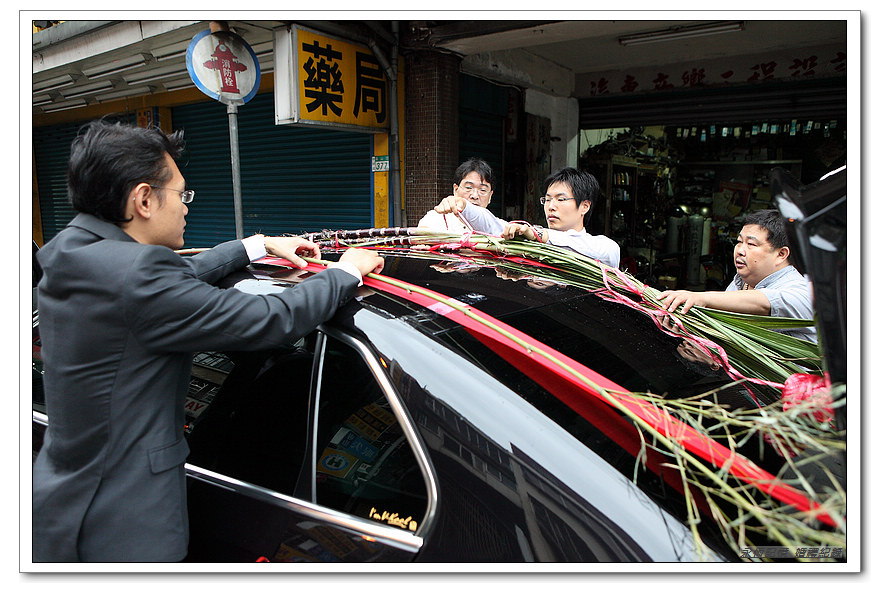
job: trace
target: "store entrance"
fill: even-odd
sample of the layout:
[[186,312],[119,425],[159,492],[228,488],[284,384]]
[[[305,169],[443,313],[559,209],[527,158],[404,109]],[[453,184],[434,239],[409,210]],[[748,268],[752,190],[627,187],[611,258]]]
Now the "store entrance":
[[621,266],[638,279],[659,289],[724,290],[735,275],[732,251],[745,213],[773,206],[769,184],[771,170],[780,166],[807,185],[846,163],[846,121],[835,118],[724,122],[581,130],[580,167],[596,176],[602,188],[601,198],[593,205],[594,213],[588,233],[608,235],[621,246]]

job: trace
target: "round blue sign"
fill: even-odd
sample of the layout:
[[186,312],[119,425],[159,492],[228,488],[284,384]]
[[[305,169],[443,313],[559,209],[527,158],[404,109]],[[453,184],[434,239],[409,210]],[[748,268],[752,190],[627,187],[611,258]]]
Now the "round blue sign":
[[188,71],[193,82],[206,95],[221,102],[229,104],[244,104],[252,98],[258,90],[260,78],[260,68],[258,59],[250,46],[237,34],[227,31],[220,31],[212,33],[207,29],[194,36],[187,49],[186,62]]

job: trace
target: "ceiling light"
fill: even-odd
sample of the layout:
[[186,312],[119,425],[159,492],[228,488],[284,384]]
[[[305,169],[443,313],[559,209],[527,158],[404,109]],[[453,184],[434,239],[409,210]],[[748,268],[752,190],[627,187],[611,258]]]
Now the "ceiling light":
[[162,62],[172,60],[185,60],[186,54],[186,48],[182,49],[173,53],[165,54],[167,55],[156,56],[156,62]]
[[144,87],[132,87],[109,93],[101,94],[96,96],[96,100],[100,103],[117,99],[124,98],[135,95],[144,95],[151,94],[155,89],[151,87],[148,86]]
[[125,59],[117,60],[88,69],[83,69],[83,73],[90,79],[116,74],[146,65],[147,61],[142,55],[136,55]]
[[69,89],[61,91],[61,95],[66,99],[90,95],[105,90],[113,88],[111,81],[103,81],[99,83],[85,85],[77,87],[72,87]]
[[619,39],[619,43],[625,46],[646,44],[667,41],[686,39],[705,36],[740,31],[744,30],[744,24],[741,20],[737,22],[720,22],[700,25],[678,26],[659,31],[622,36]]
[[164,86],[167,91],[172,91],[191,87],[195,88],[195,85],[191,79],[187,78],[179,81],[165,83]]
[[46,92],[73,85],[76,82],[73,76],[69,74],[64,74],[64,75],[47,80],[33,83],[32,87],[34,92]]
[[59,111],[82,107],[86,106],[87,102],[83,99],[73,99],[75,100],[60,102],[55,102],[51,105],[47,106],[39,107],[40,111],[46,113]]
[[182,70],[176,67],[162,70],[157,69],[136,74],[129,76],[123,76],[123,80],[128,84],[144,84],[188,75],[188,72],[185,68]]
[[187,39],[183,41],[159,48],[152,49],[150,52],[155,58],[159,62],[176,59],[185,59],[186,53],[191,40]]

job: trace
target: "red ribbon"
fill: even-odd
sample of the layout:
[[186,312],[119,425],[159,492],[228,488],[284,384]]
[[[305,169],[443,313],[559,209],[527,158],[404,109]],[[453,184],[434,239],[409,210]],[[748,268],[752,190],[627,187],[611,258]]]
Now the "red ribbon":
[[783,410],[788,410],[793,407],[804,406],[804,413],[810,414],[819,422],[826,422],[834,419],[834,412],[832,406],[833,401],[830,392],[830,383],[829,378],[805,373],[796,373],[787,378],[782,390]]
[[[627,410],[666,437],[676,441],[688,451],[719,468],[725,468],[731,475],[746,481],[767,494],[801,511],[813,513],[816,519],[835,528],[837,522],[802,492],[780,481],[774,476],[751,461],[672,416],[667,412],[637,398],[632,393],[589,368],[510,326],[472,307],[458,303],[478,320],[443,302],[453,300],[441,294],[397,280],[392,284],[377,278],[365,277],[364,284],[378,291],[394,295],[427,308],[459,324],[479,338],[504,347],[506,358],[510,356],[527,359],[539,367],[574,387],[581,393],[592,397],[609,406],[614,407],[601,392],[572,373],[534,351],[548,354],[602,389]],[[324,271],[325,266],[310,262],[305,269],[312,272]],[[575,406],[561,397],[575,411],[589,420],[581,406]],[[515,340],[482,323],[489,323],[513,336]],[[529,376],[542,383],[533,371]],[[516,339],[526,344],[525,349]],[[554,389],[553,395],[560,396]]]
[[[533,350],[540,350],[562,362],[615,397],[621,405],[665,436],[680,443],[685,449],[719,468],[726,468],[731,474],[752,484],[760,490],[802,511],[815,513],[817,519],[831,526],[837,526],[834,520],[802,492],[784,483],[746,458],[675,418],[667,412],[640,400],[627,390],[585,366],[512,327],[472,307],[466,307],[471,314],[502,329],[529,346],[526,350],[518,343],[458,310],[441,302],[449,297],[424,289],[418,288],[432,297],[369,277],[364,279],[364,284],[379,291],[386,292],[424,306],[460,324],[469,331],[518,353],[520,357],[527,357],[580,389],[584,393],[594,397],[607,405],[611,405],[600,392],[546,358],[535,354]],[[398,284],[408,284],[395,279]],[[316,271],[322,266],[314,266]]]

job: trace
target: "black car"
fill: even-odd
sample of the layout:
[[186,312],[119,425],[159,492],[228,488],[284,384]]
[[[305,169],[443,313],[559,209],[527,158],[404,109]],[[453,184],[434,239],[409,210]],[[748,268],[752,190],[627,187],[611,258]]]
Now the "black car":
[[[685,444],[682,458],[654,428],[668,421],[662,401],[688,402],[710,392],[725,409],[750,411],[779,399],[771,388],[734,382],[726,372],[681,352],[682,339],[660,329],[649,315],[589,290],[540,264],[498,254],[386,247],[383,280],[368,279],[355,299],[314,332],[286,348],[252,352],[200,352],[194,356],[185,430],[191,451],[187,464],[190,531],[189,562],[550,562],[733,561],[751,557],[753,546],[781,546],[771,538],[751,540],[746,551],[736,544],[718,512],[736,519],[736,505],[682,479],[679,461],[693,458],[718,473],[754,486],[784,471],[785,457],[758,436],[740,443],[733,461],[725,436],[677,421],[671,438]],[[257,294],[280,290],[321,270],[320,264],[303,271],[266,261],[225,279],[225,287]],[[791,514],[810,504],[799,489],[780,486],[773,494]],[[34,441],[38,450],[47,418],[35,382]],[[826,517],[813,520],[819,532],[839,533],[839,519]],[[322,257],[332,261],[341,251],[325,247]],[[35,321],[35,369],[39,370],[39,344]],[[631,394],[654,394],[647,401]]]

